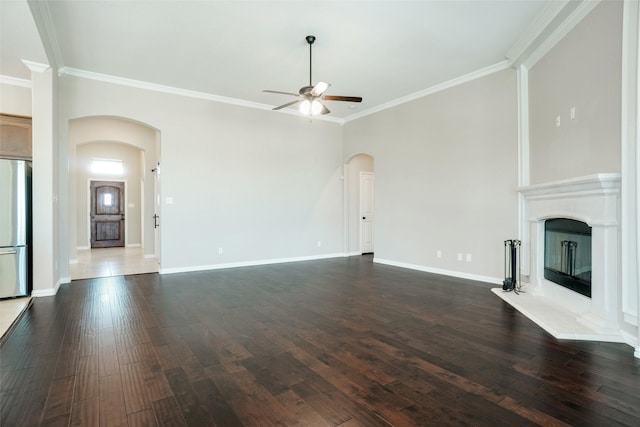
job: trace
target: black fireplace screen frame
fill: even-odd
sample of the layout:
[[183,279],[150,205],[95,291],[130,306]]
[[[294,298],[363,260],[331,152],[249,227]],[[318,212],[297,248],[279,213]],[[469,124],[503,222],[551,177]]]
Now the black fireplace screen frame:
[[[545,220],[545,242],[544,275],[546,279],[585,296],[591,297],[591,228],[585,222],[564,218]],[[589,258],[588,271],[576,271],[576,262],[579,250],[584,260],[584,253],[588,252]],[[555,252],[551,253],[549,247],[550,233],[556,233],[556,243]],[[585,237],[588,237],[589,248],[585,248]],[[557,246],[559,236],[563,236],[560,241],[560,250]],[[554,256],[555,260],[553,267],[549,261]],[[576,240],[581,240],[580,245]]]

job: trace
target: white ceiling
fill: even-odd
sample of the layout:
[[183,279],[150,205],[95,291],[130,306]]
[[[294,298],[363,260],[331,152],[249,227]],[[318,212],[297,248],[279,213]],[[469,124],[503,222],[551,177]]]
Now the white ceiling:
[[[263,88],[292,92],[309,83],[309,51],[304,36],[312,34],[317,37],[313,50],[313,84],[320,80],[333,84],[325,93],[332,95],[363,96],[362,104],[326,101],[334,117],[343,118],[369,110],[503,61],[507,53],[518,41],[550,2],[541,0],[457,1],[129,1],[54,1],[38,6],[45,11],[43,20],[35,19],[41,32],[52,31],[57,42],[50,50],[51,57],[59,60],[58,67],[136,80],[271,106],[276,106],[294,99],[283,95],[262,93]],[[47,62],[26,0],[0,0],[1,30],[0,75],[29,79],[29,73],[19,60]]]

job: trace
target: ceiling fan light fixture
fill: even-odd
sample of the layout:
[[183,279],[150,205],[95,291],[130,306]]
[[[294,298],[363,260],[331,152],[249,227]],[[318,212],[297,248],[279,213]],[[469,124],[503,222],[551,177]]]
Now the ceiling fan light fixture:
[[321,102],[316,99],[311,100],[306,99],[300,103],[299,109],[302,114],[307,115],[313,116],[317,115],[322,114],[324,108]]
[[309,115],[311,112],[311,102],[308,100],[306,99],[300,103],[300,105],[299,109],[301,113],[305,115]]
[[321,114],[323,109],[323,105],[317,100],[313,100],[311,104],[311,113],[312,115],[316,115]]

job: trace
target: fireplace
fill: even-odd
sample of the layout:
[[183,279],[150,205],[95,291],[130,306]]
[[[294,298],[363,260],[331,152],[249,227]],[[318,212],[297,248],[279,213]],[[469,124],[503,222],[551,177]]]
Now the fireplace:
[[621,307],[619,269],[620,207],[620,174],[598,174],[523,187],[518,190],[522,197],[521,213],[523,226],[528,223],[528,227],[522,227],[522,274],[530,280],[523,287],[524,292],[517,296],[496,287],[494,292],[518,309],[557,338],[624,342],[620,322]]
[[592,229],[584,222],[566,218],[557,218],[545,220],[544,265],[544,278],[587,297],[591,297],[592,256],[591,239]]

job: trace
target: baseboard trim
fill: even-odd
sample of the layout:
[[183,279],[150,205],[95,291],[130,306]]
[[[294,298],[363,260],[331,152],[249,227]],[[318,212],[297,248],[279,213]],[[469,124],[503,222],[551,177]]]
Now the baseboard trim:
[[125,246],[128,248],[137,248],[141,247],[141,244],[140,243],[137,243],[133,244],[129,244]]
[[90,246],[77,246],[76,249],[78,251],[84,250],[88,250],[91,249]]
[[244,267],[265,265],[295,262],[317,260],[341,257],[344,257],[344,253],[334,253],[330,254],[297,257],[261,260],[248,261],[229,263],[225,263],[209,265],[194,266],[190,267],[164,268],[160,269],[159,273],[163,275],[168,274],[182,273],[211,270],[235,268]]
[[492,284],[502,284],[503,280],[502,278],[498,278],[461,272],[436,268],[425,266],[401,262],[383,259],[374,257],[373,261],[376,263],[382,264],[425,272],[437,274],[470,280],[484,282]]
[[55,296],[61,284],[61,280],[58,280],[55,285],[51,288],[43,289],[32,290],[31,295],[33,297],[42,297]]
[[621,335],[625,343],[635,348],[640,348],[640,342],[637,336],[626,331],[622,330]]
[[144,254],[144,259],[155,259],[158,257],[154,254]]
[[344,254],[344,257],[358,256],[362,255],[362,253],[358,251],[353,251],[355,252],[349,252]]

